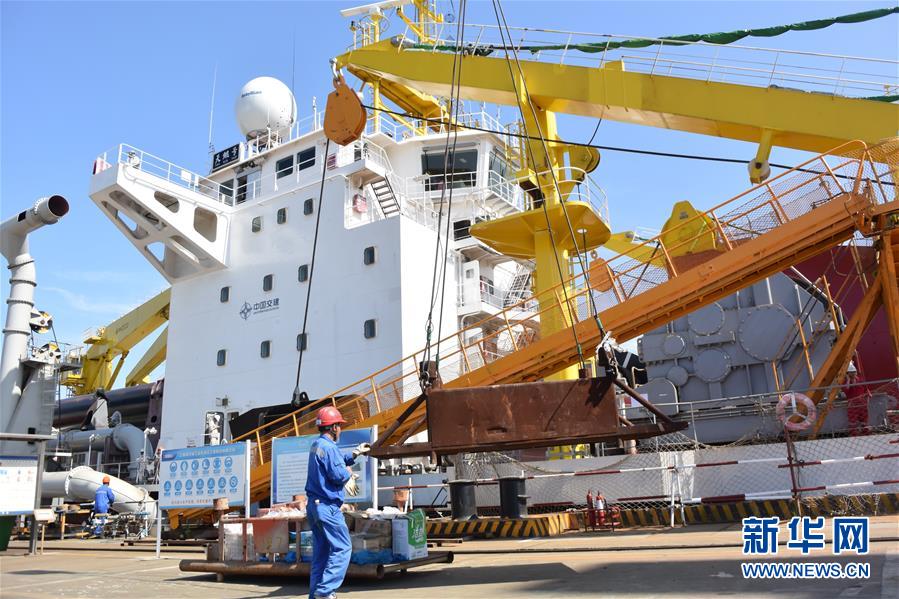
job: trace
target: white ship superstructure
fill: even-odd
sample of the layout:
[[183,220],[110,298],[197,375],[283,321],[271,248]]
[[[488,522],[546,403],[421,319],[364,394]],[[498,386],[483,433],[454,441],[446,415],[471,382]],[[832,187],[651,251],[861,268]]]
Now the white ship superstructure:
[[[172,285],[161,443],[165,447],[203,445],[208,415],[223,421],[248,409],[289,402],[294,391],[299,349],[305,350],[300,388],[314,400],[424,348],[435,262],[446,260],[444,310],[441,324],[438,294],[433,327],[446,336],[530,295],[531,264],[502,256],[468,234],[470,224],[524,210],[528,198],[514,181],[516,146],[508,136],[465,130],[456,132],[447,152],[447,132],[417,124],[402,126],[382,115],[371,116],[363,139],[345,147],[327,146],[317,114],[280,131],[267,130],[214,156],[211,173],[204,177],[125,144],[97,159],[90,197]],[[493,116],[480,112],[461,115],[460,120],[495,131],[508,131]],[[437,247],[440,210],[449,221],[450,252]],[[300,336],[309,277],[313,280],[306,337]],[[321,217],[314,272],[312,254],[315,222]],[[578,199],[589,198],[589,179]],[[317,213],[324,170],[321,215]]]

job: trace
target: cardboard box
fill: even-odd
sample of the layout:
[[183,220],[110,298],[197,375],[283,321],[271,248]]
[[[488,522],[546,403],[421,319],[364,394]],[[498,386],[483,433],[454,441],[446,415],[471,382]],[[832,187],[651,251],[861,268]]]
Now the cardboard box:
[[396,557],[402,561],[428,557],[425,519],[425,513],[421,510],[415,510],[392,521],[392,550]]
[[383,520],[367,518],[358,520],[355,524],[355,531],[358,532],[384,536],[392,536],[392,524],[391,520]]
[[366,533],[351,533],[352,552],[354,553],[367,551],[374,552],[384,549],[389,549],[392,545],[390,537],[385,535],[378,535]]

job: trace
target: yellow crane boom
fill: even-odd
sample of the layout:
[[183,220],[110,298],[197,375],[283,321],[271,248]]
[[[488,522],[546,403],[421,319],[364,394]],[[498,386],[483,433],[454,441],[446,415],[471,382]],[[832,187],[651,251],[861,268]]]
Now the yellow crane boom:
[[[657,73],[628,72],[623,61],[606,62],[601,68],[521,59],[520,65],[532,102],[543,110],[709,135],[760,144],[757,158],[766,161],[772,144],[821,154],[850,140],[860,139],[870,144],[896,135],[899,128],[899,105],[884,102],[770,86],[765,87],[674,76]],[[336,58],[338,63],[364,82],[386,82],[435,96],[450,97],[453,53],[403,49],[386,40],[354,49]],[[462,59],[458,92],[463,99],[515,106],[519,99],[505,58],[465,55]],[[755,183],[765,177],[755,176]]]
[[[169,320],[170,289],[166,289],[146,302],[98,330],[83,342],[90,347],[80,358],[81,370],[61,374],[60,383],[70,388],[75,395],[91,393],[100,388],[108,389],[113,386],[131,349]],[[128,376],[126,384],[134,385],[143,382],[143,378],[165,359],[165,349],[166,331],[163,331],[137,366]]]

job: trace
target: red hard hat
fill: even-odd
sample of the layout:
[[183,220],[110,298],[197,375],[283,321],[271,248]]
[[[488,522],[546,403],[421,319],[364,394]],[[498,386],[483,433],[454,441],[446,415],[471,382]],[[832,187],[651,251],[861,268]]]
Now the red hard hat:
[[342,424],[347,422],[342,416],[340,412],[336,407],[331,406],[327,406],[320,409],[317,414],[316,421],[316,426],[320,427],[329,426],[335,424]]

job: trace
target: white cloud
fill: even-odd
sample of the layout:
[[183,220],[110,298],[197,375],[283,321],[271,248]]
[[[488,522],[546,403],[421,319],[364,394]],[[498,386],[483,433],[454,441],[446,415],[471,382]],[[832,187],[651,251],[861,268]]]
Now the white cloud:
[[134,273],[126,271],[103,271],[81,270],[64,270],[48,273],[52,276],[61,280],[87,282],[91,283],[98,282],[129,282],[135,280]]
[[42,286],[41,290],[59,294],[63,297],[68,307],[78,311],[100,314],[108,314],[121,315],[131,310],[139,304],[136,303],[129,304],[123,303],[98,301],[82,294],[75,293],[65,289],[53,287],[48,287]]

